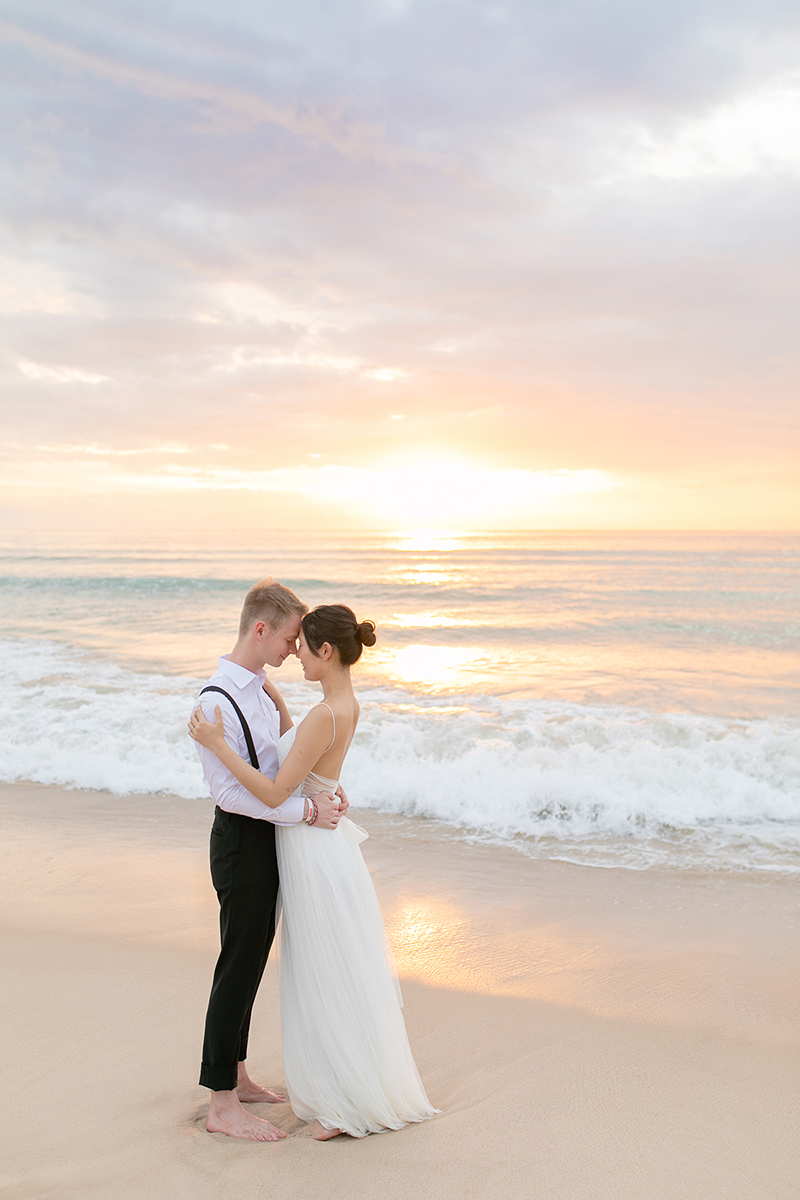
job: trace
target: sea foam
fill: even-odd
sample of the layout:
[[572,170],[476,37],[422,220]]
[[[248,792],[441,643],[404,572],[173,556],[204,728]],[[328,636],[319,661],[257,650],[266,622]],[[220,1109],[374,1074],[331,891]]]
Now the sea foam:
[[[738,720],[610,706],[478,696],[426,697],[384,687],[360,693],[362,717],[342,776],[353,806],[434,819],[473,837],[511,844],[526,852],[606,866],[644,867],[654,865],[800,871],[800,721],[789,719]],[[186,721],[203,681],[193,677],[137,672],[92,652],[30,639],[0,639],[0,654],[10,699],[0,757],[0,778],[110,791],[121,796],[154,793],[200,799],[207,796],[195,750],[186,733]],[[317,697],[310,685],[292,684],[284,692],[298,720]]]

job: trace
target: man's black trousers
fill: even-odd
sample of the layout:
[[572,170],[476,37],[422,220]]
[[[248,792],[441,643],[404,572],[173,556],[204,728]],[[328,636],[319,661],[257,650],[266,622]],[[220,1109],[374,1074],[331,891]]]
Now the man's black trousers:
[[235,1089],[237,1084],[237,1063],[246,1059],[251,1012],[274,936],[278,881],[274,826],[271,822],[229,813],[217,807],[210,839],[210,861],[212,881],[220,903],[220,927],[221,949],[215,970],[206,1018],[200,1084],[215,1091]]

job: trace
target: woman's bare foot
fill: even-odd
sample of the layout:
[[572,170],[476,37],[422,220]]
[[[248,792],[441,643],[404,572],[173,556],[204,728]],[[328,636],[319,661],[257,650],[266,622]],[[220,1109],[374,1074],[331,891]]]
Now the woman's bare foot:
[[269,1090],[254,1082],[249,1076],[244,1062],[240,1062],[238,1066],[236,1094],[242,1103],[267,1103],[274,1104],[287,1102],[288,1097],[280,1093]]
[[206,1124],[207,1130],[212,1133],[222,1133],[235,1138],[265,1142],[278,1141],[286,1137],[285,1133],[268,1122],[251,1114],[243,1108],[238,1096],[234,1091],[212,1092]]
[[314,1120],[293,1136],[302,1137],[310,1137],[316,1140],[323,1141],[331,1139],[341,1135],[342,1131],[338,1128],[328,1129],[322,1125],[319,1120]]

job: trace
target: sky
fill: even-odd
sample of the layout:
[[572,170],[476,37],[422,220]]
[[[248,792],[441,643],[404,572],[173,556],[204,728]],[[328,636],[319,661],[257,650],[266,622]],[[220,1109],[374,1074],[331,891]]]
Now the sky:
[[3,121],[0,245],[0,377],[4,431],[0,464],[0,519],[7,528],[101,528],[800,529],[800,336],[800,6],[787,0],[362,0],[272,2],[0,0]]

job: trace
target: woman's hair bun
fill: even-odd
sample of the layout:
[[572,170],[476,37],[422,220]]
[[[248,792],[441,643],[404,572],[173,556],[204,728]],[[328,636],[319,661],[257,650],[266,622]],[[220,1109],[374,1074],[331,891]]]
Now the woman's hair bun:
[[302,618],[302,628],[307,643],[312,652],[318,656],[321,646],[326,642],[337,649],[342,666],[351,666],[361,658],[363,646],[371,647],[376,643],[375,624],[369,620],[358,622],[352,610],[346,605],[336,604],[318,606]]
[[367,647],[373,646],[376,642],[375,623],[370,620],[364,620],[358,625],[357,630],[359,638],[362,644]]

